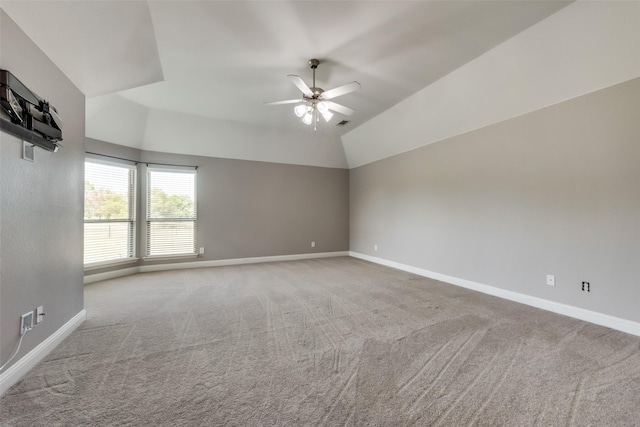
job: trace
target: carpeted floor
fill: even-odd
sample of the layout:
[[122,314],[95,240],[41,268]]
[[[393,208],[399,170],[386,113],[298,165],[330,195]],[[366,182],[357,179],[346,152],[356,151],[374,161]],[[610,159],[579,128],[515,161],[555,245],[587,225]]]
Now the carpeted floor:
[[351,258],[338,258],[150,273],[87,285],[85,298],[88,320],[0,400],[1,426],[298,426],[317,425],[336,426],[469,425],[540,426],[640,425],[640,338]]

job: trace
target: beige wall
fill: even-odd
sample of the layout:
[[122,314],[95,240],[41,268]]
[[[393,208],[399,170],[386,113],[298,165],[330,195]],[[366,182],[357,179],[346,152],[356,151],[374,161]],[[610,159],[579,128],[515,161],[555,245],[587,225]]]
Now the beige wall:
[[[86,151],[142,161],[197,166],[197,206],[198,212],[197,245],[205,248],[205,254],[197,257],[198,261],[341,251],[349,250],[349,220],[348,171],[344,169],[305,166],[161,153],[134,149],[87,138]],[[139,221],[139,237],[144,231],[143,221]],[[103,272],[109,269],[87,271],[87,275]],[[316,246],[312,249],[310,241],[316,241]]]
[[[351,170],[350,175],[350,245],[352,251],[443,274],[640,322],[640,161],[640,78],[630,81],[531,113]],[[556,287],[545,286],[546,273],[556,275]],[[581,281],[591,282],[591,294],[580,291]],[[415,119],[428,126],[428,120],[417,111]]]
[[83,172],[85,117],[85,97],[36,46],[4,12],[0,9],[0,68],[7,69],[33,91],[56,107],[64,123],[62,148],[55,154],[36,147],[34,163],[22,160],[22,141],[3,131],[0,136],[0,361],[4,364],[13,351],[19,339],[20,316],[44,304],[46,319],[25,336],[19,353],[12,364],[42,342],[83,309],[83,270],[82,259],[83,237]]

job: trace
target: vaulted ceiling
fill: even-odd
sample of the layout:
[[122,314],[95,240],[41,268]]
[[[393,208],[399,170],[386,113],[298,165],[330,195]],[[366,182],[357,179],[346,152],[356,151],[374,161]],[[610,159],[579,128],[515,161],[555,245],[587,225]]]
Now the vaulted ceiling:
[[[347,168],[341,136],[571,3],[561,1],[88,1],[2,1],[0,5],[87,97],[87,137],[150,150]],[[355,80],[361,83],[362,89],[335,100],[356,110],[352,117],[337,116],[329,123],[320,122],[317,133],[294,117],[292,105],[264,106],[264,102],[300,97],[300,93],[285,75],[298,74],[311,86],[311,72],[306,61],[318,57],[317,86],[327,89]],[[343,127],[335,126],[343,118],[351,121]]]

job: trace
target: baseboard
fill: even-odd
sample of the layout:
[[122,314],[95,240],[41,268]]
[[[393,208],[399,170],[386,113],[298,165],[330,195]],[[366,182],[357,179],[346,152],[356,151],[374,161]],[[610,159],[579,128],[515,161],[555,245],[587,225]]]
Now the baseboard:
[[83,309],[45,340],[7,369],[8,370],[0,375],[0,396],[6,392],[9,388],[15,384],[30,370],[39,362],[47,356],[50,352],[83,323],[86,318],[86,311]]
[[112,279],[116,278],[130,275],[135,274],[139,272],[139,267],[135,266],[137,267],[132,267],[120,269],[115,270],[101,273],[93,274],[84,276],[84,284],[94,283],[95,282]]
[[311,253],[258,257],[217,260],[176,263],[154,264],[133,267],[85,276],[84,283],[85,284],[146,272],[151,272],[184,269],[225,266],[271,262],[288,261],[345,256],[349,256],[349,251],[337,251],[335,252]]
[[210,267],[226,266],[235,265],[287,261],[344,256],[349,256],[349,251],[342,251],[340,252],[308,253],[302,254],[283,255],[275,256],[255,257],[231,259],[189,262],[169,264],[158,264],[139,266],[140,272],[149,272],[171,270]]
[[520,303],[570,317],[607,327],[640,337],[640,323],[593,311],[536,297],[491,286],[419,268],[372,256],[350,251],[349,256],[412,273],[494,296]]

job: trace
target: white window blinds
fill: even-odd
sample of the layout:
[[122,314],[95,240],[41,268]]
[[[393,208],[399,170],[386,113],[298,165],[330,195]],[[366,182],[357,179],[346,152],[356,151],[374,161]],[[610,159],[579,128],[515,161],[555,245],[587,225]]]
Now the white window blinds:
[[196,243],[195,238],[197,214],[196,201],[196,170],[189,168],[168,168],[149,166],[147,170],[146,247],[146,257],[190,255],[195,254]]
[[85,159],[85,198],[84,221],[84,263],[86,267],[131,259],[135,256],[135,228],[136,172],[135,165],[123,164],[91,159]]

